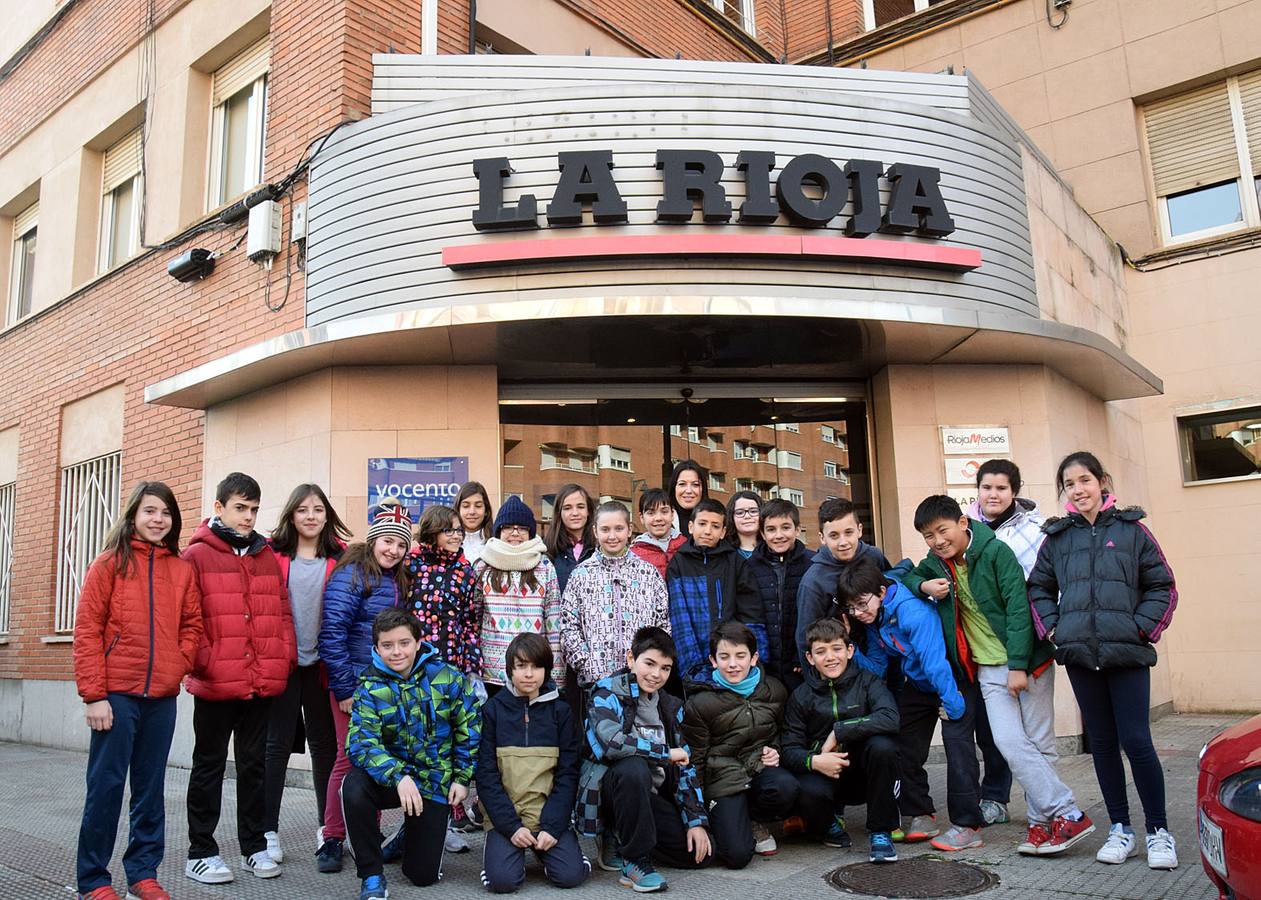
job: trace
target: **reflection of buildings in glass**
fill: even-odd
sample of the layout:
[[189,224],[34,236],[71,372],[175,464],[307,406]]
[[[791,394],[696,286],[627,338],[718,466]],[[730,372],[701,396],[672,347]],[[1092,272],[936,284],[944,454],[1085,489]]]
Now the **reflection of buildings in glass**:
[[[551,519],[556,492],[567,483],[581,484],[597,501],[614,499],[634,509],[640,493],[647,488],[660,486],[669,469],[680,459],[693,459],[706,470],[709,495],[725,504],[735,491],[752,490],[764,499],[783,497],[801,508],[806,534],[813,534],[812,515],[822,501],[834,497],[850,498],[848,447],[845,422],[708,427],[702,426],[571,426],[503,425],[503,493],[520,495],[543,522]],[[664,428],[669,432],[670,461],[664,459]]]

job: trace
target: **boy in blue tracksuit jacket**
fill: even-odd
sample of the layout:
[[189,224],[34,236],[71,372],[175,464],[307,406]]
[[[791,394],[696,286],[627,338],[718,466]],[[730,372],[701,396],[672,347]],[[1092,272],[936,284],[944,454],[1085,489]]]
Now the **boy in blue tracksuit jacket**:
[[555,660],[547,639],[539,634],[521,633],[509,643],[504,660],[509,681],[484,706],[476,779],[479,799],[488,816],[482,875],[483,884],[494,893],[516,892],[525,882],[526,849],[542,862],[545,875],[553,886],[566,888],[579,886],[590,872],[590,864],[582,852],[571,821],[578,780],[578,740],[571,711],[548,676]]
[[943,737],[948,757],[947,794],[952,823],[957,819],[971,824],[975,797],[969,805],[959,794],[968,792],[960,776],[963,767],[949,765],[953,755],[971,753],[975,767],[975,742],[965,725],[966,703],[948,659],[939,614],[930,603],[915,596],[909,589],[884,575],[873,560],[863,558],[850,567],[837,579],[837,599],[851,619],[868,626],[881,653],[900,660],[905,681],[897,695],[901,723],[898,738],[901,773],[900,813],[914,821],[906,832],[907,840],[923,840],[936,834],[935,811],[924,767],[940,710],[944,710]]

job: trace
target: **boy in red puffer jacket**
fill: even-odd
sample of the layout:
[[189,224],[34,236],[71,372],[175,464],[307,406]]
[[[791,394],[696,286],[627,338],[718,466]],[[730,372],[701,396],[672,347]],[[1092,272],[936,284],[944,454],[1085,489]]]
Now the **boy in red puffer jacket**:
[[276,558],[263,536],[253,530],[262,490],[248,474],[232,473],[217,485],[213,517],[200,525],[182,556],[197,570],[205,631],[187,687],[194,696],[194,749],[187,798],[190,846],[185,875],[198,882],[212,884],[233,881],[233,873],[220,857],[214,833],[218,823],[229,738],[233,741],[237,778],[238,836],[243,868],[264,879],[280,875],[280,868],[266,852],[264,782],[267,725],[271,699],[283,693],[290,673],[297,662],[296,639],[287,595]]

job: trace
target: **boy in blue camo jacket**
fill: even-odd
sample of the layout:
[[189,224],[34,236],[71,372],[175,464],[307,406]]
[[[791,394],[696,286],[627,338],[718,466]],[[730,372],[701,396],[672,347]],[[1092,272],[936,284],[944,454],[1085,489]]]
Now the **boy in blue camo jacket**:
[[417,886],[433,885],[439,878],[450,809],[463,801],[473,780],[480,734],[480,715],[477,698],[466,676],[441,660],[433,645],[420,640],[420,623],[404,609],[390,608],[379,613],[373,623],[373,661],[362,675],[354,695],[347,740],[347,755],[353,766],[342,785],[342,799],[348,838],[362,884],[360,900],[384,900],[389,896],[384,876],[378,815],[381,809],[403,808],[407,838],[402,862],[403,873]]
[[709,864],[712,859],[707,817],[698,778],[682,733],[682,701],[663,690],[678,657],[674,643],[667,631],[650,625],[635,632],[627,658],[628,667],[596,682],[588,706],[587,739],[591,756],[582,763],[575,820],[580,832],[597,837],[600,868],[621,873],[620,883],[640,893],[666,889],[666,879],[654,869],[654,860],[676,868],[697,868]]

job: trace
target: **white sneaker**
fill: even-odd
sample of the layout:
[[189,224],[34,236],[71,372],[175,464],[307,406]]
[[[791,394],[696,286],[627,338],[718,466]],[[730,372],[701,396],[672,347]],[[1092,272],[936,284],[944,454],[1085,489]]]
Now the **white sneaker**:
[[284,854],[279,839],[278,833],[274,831],[265,832],[266,851],[273,861],[278,864],[283,862]]
[[1132,830],[1127,830],[1126,826],[1116,823],[1111,826],[1106,841],[1096,854],[1096,860],[1101,863],[1114,864],[1121,864],[1137,853],[1137,843],[1136,838]]
[[766,825],[755,821],[752,825],[752,834],[755,841],[754,852],[759,855],[768,856],[776,854],[778,849],[776,840],[770,833]]
[[185,873],[187,877],[195,881],[206,884],[214,884],[227,883],[234,880],[234,875],[220,856],[215,856],[197,859],[189,859],[186,864]]
[[272,878],[281,875],[281,868],[269,854],[266,850],[257,852],[250,856],[242,856],[241,861],[242,867],[252,872],[257,878]]
[[1177,868],[1178,862],[1174,837],[1165,829],[1161,828],[1154,834],[1146,834],[1146,841],[1148,864],[1151,869],[1164,870],[1169,870]]
[[448,830],[445,837],[444,844],[444,848],[446,852],[455,853],[461,853],[469,851],[471,849],[470,845],[463,835],[458,832],[452,830]]

